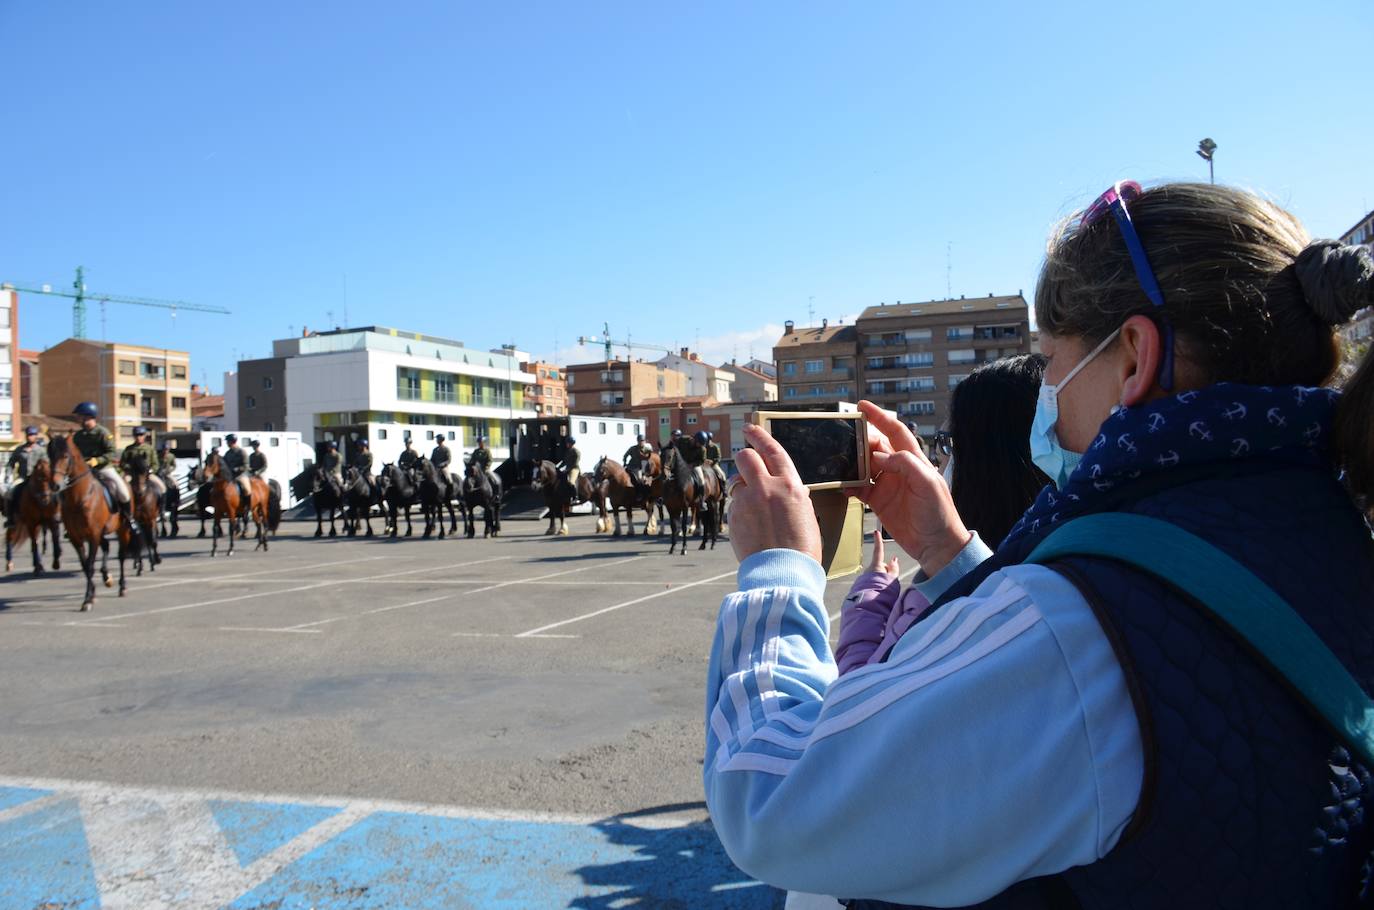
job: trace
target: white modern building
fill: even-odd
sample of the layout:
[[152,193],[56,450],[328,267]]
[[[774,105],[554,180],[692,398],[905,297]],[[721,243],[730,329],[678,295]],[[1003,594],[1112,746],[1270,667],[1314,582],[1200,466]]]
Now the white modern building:
[[686,397],[697,397],[702,396],[713,398],[720,403],[732,400],[732,385],[736,378],[734,373],[728,369],[714,366],[700,359],[699,355],[683,347],[679,354],[668,354],[655,362],[667,369],[677,371],[687,377],[687,386]]
[[428,455],[438,434],[444,434],[457,460],[474,448],[477,436],[485,436],[496,459],[504,459],[509,453],[509,429],[514,421],[537,416],[524,402],[524,388],[537,380],[521,368],[523,354],[515,349],[492,351],[468,348],[458,341],[381,326],[372,326],[317,333],[273,341],[273,357],[239,362],[232,384],[235,402],[232,409],[226,400],[226,420],[244,433],[283,431],[299,432],[308,446],[334,441],[346,459],[351,459],[359,439],[367,439],[377,466],[395,461],[410,438],[417,452]]

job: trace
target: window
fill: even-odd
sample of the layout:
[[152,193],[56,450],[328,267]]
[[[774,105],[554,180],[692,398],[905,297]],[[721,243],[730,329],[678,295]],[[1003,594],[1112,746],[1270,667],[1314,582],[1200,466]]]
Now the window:
[[[269,447],[280,447],[280,438],[273,437],[268,440]],[[269,424],[268,432],[272,431],[271,430],[271,425]]]
[[120,393],[118,397],[118,402],[120,407],[134,407],[136,404],[136,400],[133,394]]
[[[184,365],[173,365],[170,367],[171,373],[171,377],[174,379],[187,379],[187,367]],[[269,384],[266,388],[271,388]]]
[[579,433],[585,435],[588,431],[588,425],[587,421],[579,421]]
[[264,376],[262,379],[262,388],[265,390],[272,390],[274,387],[274,382],[272,377],[268,376]]
[[698,422],[698,416],[695,414],[688,414],[686,418],[686,425],[696,425]]
[[171,407],[174,409],[185,409],[187,405],[186,397],[176,396],[171,397]]
[[975,362],[976,354],[973,349],[954,349],[947,352],[947,360],[950,365],[963,364],[970,364]]
[[950,374],[948,377],[948,389],[951,390],[955,389],[958,384],[965,379],[968,378],[968,374]]
[[118,363],[118,373],[122,375],[135,375],[135,365],[134,361],[128,360],[120,360]]
[[806,374],[815,374],[825,372],[824,359],[807,359],[804,367]]
[[946,340],[953,341],[972,339],[975,329],[971,326],[960,326],[956,327],[948,327],[946,333]]
[[792,376],[796,375],[796,361],[786,361],[782,363],[783,375],[788,376]]
[[245,401],[245,409],[254,409],[256,406],[256,400],[254,396],[246,396]]
[[907,329],[905,332],[905,340],[909,343],[931,342],[932,338],[932,331],[929,329]]

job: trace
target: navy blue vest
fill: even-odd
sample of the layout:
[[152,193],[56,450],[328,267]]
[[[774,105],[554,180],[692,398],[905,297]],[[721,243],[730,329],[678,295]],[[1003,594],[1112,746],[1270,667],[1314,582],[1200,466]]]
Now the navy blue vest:
[[[1369,770],[1353,762],[1337,738],[1247,647],[1176,590],[1148,574],[1107,559],[1074,557],[1051,565],[1074,583],[1095,611],[1124,669],[1141,728],[1146,758],[1144,789],[1132,821],[1115,849],[1098,862],[1053,876],[1020,883],[979,906],[996,910],[1031,908],[1318,908],[1364,906],[1374,902],[1370,886],[1374,829],[1364,816],[1374,805],[1374,785]],[[1253,571],[1297,611],[1367,691],[1374,691],[1374,541],[1343,489],[1324,471],[1252,460],[1219,476],[1215,467],[1143,479],[1102,503],[1098,511],[1127,511],[1163,519],[1206,539]],[[942,602],[968,593],[993,570],[1022,561],[1051,528],[1006,546],[947,593]],[[854,900],[847,906],[859,910],[895,907],[879,901]]]

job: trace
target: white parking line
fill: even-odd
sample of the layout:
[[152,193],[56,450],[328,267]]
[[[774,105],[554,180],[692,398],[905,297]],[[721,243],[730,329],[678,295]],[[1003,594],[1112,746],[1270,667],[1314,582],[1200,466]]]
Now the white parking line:
[[[482,587],[469,591],[451,591],[432,597],[319,620],[287,627],[283,630],[296,631],[343,620],[428,604],[456,597],[482,593],[500,588],[527,583],[525,580],[515,579]],[[638,556],[609,563],[580,567],[547,574],[531,580],[539,580],[562,576],[595,568],[604,568],[633,561],[645,557]]]
[[[268,596],[276,596],[308,590],[354,583],[361,579],[342,578],[335,580],[313,583],[279,590],[259,592],[153,609],[111,615],[100,619],[105,620],[113,620],[173,612],[207,606],[240,601]],[[374,579],[416,574],[428,571],[437,571],[511,559],[513,556],[502,556],[448,565],[432,565],[415,569],[365,577]],[[89,624],[91,620],[74,620],[63,624],[67,626],[77,626]]]
[[535,637],[549,630],[584,620],[670,594],[675,593],[694,587],[710,583],[736,574],[736,569],[719,575],[678,586],[594,611],[582,615],[543,626],[517,634],[517,638]]

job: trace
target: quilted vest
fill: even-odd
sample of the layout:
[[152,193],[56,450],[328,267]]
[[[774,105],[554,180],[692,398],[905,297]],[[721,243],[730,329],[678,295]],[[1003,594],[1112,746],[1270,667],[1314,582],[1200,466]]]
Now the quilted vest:
[[[1147,573],[1102,558],[1071,557],[1050,565],[1076,585],[1095,612],[1124,670],[1140,726],[1145,755],[1144,787],[1132,821],[1114,849],[1100,861],[1053,876],[1021,882],[981,905],[990,910],[1057,908],[1327,908],[1371,905],[1374,835],[1374,783],[1368,769],[1352,761],[1336,736],[1241,642],[1179,592]],[[1250,569],[1299,613],[1367,691],[1374,691],[1374,541],[1343,489],[1323,471],[1252,461],[1227,475],[1185,471],[1141,482],[1102,504],[1100,511],[1127,511],[1166,520],[1207,540]],[[1003,548],[938,602],[965,595],[993,570],[1022,561],[1048,531]],[[853,910],[897,907],[880,901],[852,900]]]

